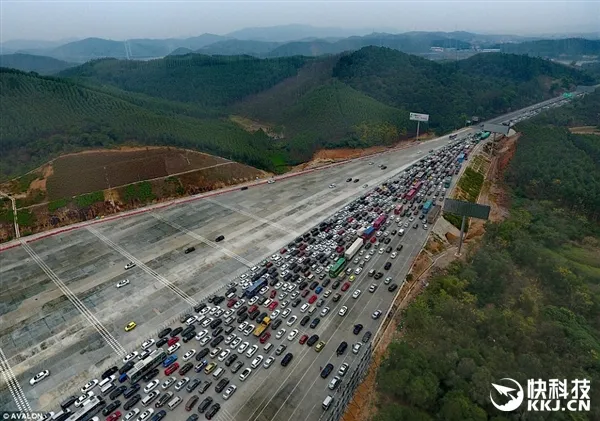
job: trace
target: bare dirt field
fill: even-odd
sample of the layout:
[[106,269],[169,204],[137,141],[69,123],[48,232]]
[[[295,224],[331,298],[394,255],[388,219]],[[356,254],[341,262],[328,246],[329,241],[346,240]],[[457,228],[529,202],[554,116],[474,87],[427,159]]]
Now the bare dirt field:
[[582,126],[578,127],[574,127],[570,128],[569,129],[571,133],[580,134],[591,134],[600,135],[600,129],[596,126]]

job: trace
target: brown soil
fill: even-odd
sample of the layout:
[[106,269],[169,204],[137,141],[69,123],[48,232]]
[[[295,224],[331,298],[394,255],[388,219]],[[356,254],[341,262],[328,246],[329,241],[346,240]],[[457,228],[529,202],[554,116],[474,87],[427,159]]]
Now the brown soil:
[[432,234],[428,239],[427,243],[425,247],[426,250],[433,255],[435,255],[442,252],[445,248],[445,246],[443,242],[436,236]]
[[570,132],[576,134],[591,134],[600,135],[600,129],[596,126],[578,126],[580,127],[575,127],[569,128]]

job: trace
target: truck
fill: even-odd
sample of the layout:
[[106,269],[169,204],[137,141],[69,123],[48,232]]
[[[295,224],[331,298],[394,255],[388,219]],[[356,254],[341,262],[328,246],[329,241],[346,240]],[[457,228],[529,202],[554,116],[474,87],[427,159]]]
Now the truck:
[[363,245],[365,241],[361,238],[357,238],[352,244],[345,252],[345,256],[348,261],[349,261],[354,258],[354,257],[359,250]]
[[403,205],[399,205],[395,208],[394,212],[396,215],[400,215],[402,213],[403,209]]
[[382,214],[373,222],[373,226],[375,229],[379,229],[384,222],[386,221],[388,215]]
[[363,235],[366,229],[367,228],[363,227],[357,230],[357,235],[362,238]]
[[262,321],[255,329],[253,333],[254,337],[260,337],[264,331],[268,328],[271,323],[271,321],[270,317],[265,317]]
[[437,205],[436,205],[431,208],[427,215],[427,222],[428,224],[432,224],[435,220],[439,214],[441,210],[441,206]]
[[431,208],[432,204],[432,202],[433,201],[429,200],[425,202],[423,206],[422,211],[425,214],[427,214]]
[[364,231],[361,236],[364,240],[368,240],[373,234],[375,232],[375,228],[372,226],[369,227],[364,230]]

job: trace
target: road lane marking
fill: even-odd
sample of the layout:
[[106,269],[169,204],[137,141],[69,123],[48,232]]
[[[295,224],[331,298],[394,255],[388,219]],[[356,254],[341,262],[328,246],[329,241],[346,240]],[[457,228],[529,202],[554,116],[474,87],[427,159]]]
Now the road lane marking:
[[32,410],[26,397],[16,378],[8,361],[2,349],[0,347],[0,369],[10,392],[17,407],[20,412],[31,412]]

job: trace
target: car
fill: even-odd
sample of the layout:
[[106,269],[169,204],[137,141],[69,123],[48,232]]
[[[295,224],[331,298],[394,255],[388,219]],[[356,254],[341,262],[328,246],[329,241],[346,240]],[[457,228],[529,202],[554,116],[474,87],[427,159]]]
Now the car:
[[116,284],[116,288],[121,288],[129,284],[130,283],[129,279],[125,279],[120,281]]
[[155,340],[151,338],[146,340],[142,343],[141,348],[144,350],[146,350],[152,346],[155,342]]
[[329,307],[325,307],[321,310],[320,315],[322,317],[323,317],[327,315],[329,313],[330,309]]
[[350,283],[346,282],[342,285],[341,290],[342,291],[347,291],[350,287]]
[[179,391],[183,389],[188,383],[190,380],[190,378],[188,377],[184,377],[175,384],[175,390]]
[[382,314],[383,313],[379,310],[375,310],[377,311],[373,312],[372,317],[374,319],[379,319],[379,318]]
[[345,316],[348,310],[348,307],[346,306],[342,306],[339,311],[338,314],[340,316]]
[[205,418],[208,420],[210,420],[217,414],[221,407],[219,403],[215,403],[207,412],[206,410]]
[[314,329],[315,328],[317,327],[320,322],[320,319],[318,318],[314,318],[309,327]]
[[334,390],[338,387],[341,382],[341,381],[340,377],[336,376],[334,376],[334,378],[329,382],[328,387],[330,390]]
[[325,347],[326,343],[322,341],[320,341],[316,344],[315,349],[316,350],[314,351],[319,352]]
[[134,408],[124,416],[123,420],[126,421],[130,421],[140,413],[140,411],[138,408]]
[[320,374],[321,378],[325,379],[326,378],[329,376],[334,367],[331,363],[328,363],[323,369]]
[[187,361],[194,357],[195,353],[196,355],[196,350],[192,349],[185,353],[182,359],[184,360],[182,361]]
[[152,415],[154,413],[154,409],[150,408],[143,412],[137,420],[138,421],[145,421],[149,419]]
[[116,401],[114,401],[109,404],[102,410],[102,414],[105,416],[107,416],[120,407],[121,403],[120,399]]
[[40,382],[44,379],[48,377],[50,375],[50,371],[48,370],[43,370],[34,376],[29,382],[32,386]]
[[344,342],[341,342],[336,351],[336,353],[338,356],[343,355],[348,346],[347,342],[343,341]]
[[360,296],[361,292],[361,290],[359,289],[357,289],[353,292],[352,297],[352,298],[356,299],[357,298]]
[[341,377],[345,376],[349,368],[349,364],[344,362],[344,364],[343,362],[338,370],[337,375]]
[[336,293],[332,298],[332,302],[337,302],[341,299],[341,295],[340,293]]
[[266,369],[268,369],[272,364],[275,360],[275,357],[271,356],[269,356],[265,361],[263,364],[263,367]]
[[287,353],[284,357],[281,362],[281,366],[285,367],[290,363],[293,358],[293,354],[291,353]]
[[387,262],[384,266],[385,271],[386,270],[389,270],[390,269],[392,265],[391,262]]
[[215,242],[219,242],[224,240],[226,238],[222,235],[218,235],[220,236],[216,237]]
[[395,284],[391,284],[388,288],[388,291],[391,292],[395,291],[398,287],[398,285],[394,283]]
[[126,270],[128,270],[136,266],[137,265],[133,262],[130,262],[126,264],[124,268]]
[[253,368],[257,368],[262,362],[264,358],[262,355],[258,355],[252,362],[250,365]]
[[397,252],[392,252],[394,253],[391,253],[390,257],[391,259],[395,259],[397,256]]
[[358,342],[354,344],[352,348],[352,352],[355,354],[358,354],[362,346],[362,344]]
[[144,393],[148,394],[149,393],[152,391],[159,385],[160,381],[161,380],[155,379],[154,379],[146,385],[144,389]]
[[300,324],[301,326],[305,326],[310,320],[310,316],[305,316],[301,319]]
[[80,390],[82,394],[84,394],[91,390],[97,385],[99,381],[97,379],[93,379],[85,384]]
[[125,326],[124,330],[127,332],[132,331],[137,326],[136,322],[132,321]]
[[164,368],[168,367],[172,364],[176,362],[178,358],[177,355],[169,355],[163,362],[162,364]]
[[189,247],[184,250],[184,254],[188,254],[194,251],[195,251],[195,247],[191,246],[192,247]]
[[165,379],[161,386],[162,390],[166,390],[170,387],[176,382],[176,378],[174,377],[167,377],[169,378]]
[[181,344],[180,343],[176,343],[168,347],[167,352],[168,354],[172,354],[176,352],[181,346]]
[[372,335],[373,334],[369,331],[368,331],[363,335],[362,340],[363,343],[367,343],[370,339]]
[[244,329],[243,334],[246,336],[248,336],[254,331],[255,327],[253,324],[250,324]]
[[168,376],[172,374],[179,369],[179,363],[175,362],[175,363],[165,369],[164,374]]
[[238,388],[234,385],[229,385],[226,389],[222,396],[224,400],[228,400],[235,392],[237,389]]
[[361,324],[355,324],[353,328],[353,332],[356,336],[363,328],[363,325]]
[[231,350],[229,349],[224,349],[219,355],[217,359],[218,359],[218,361],[222,362],[231,354]]
[[249,347],[249,342],[244,342],[237,348],[237,352],[241,354],[242,353]]
[[295,339],[299,332],[298,329],[294,329],[289,333],[288,338],[287,336],[288,341],[293,341]]
[[378,285],[374,283],[370,285],[368,290],[370,293],[374,293],[377,290],[378,286]]

